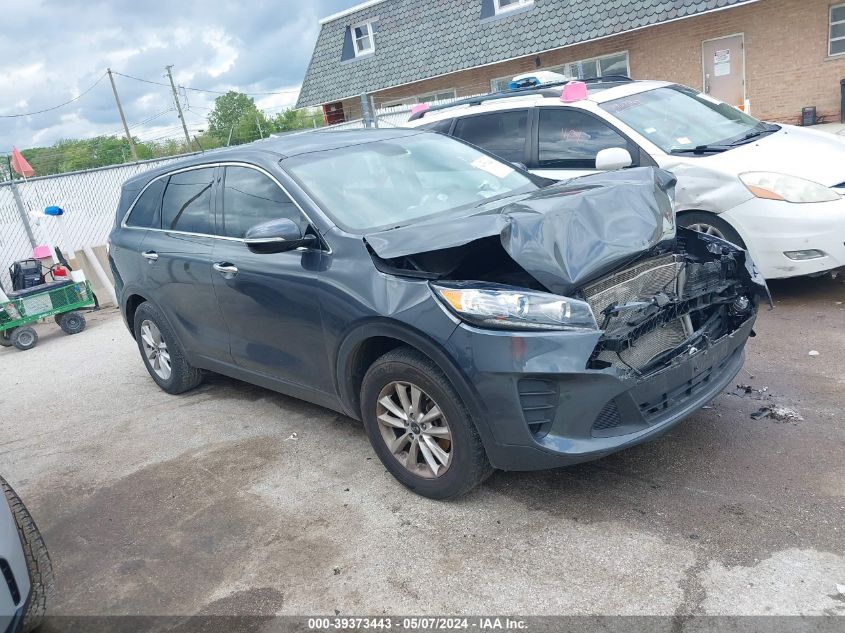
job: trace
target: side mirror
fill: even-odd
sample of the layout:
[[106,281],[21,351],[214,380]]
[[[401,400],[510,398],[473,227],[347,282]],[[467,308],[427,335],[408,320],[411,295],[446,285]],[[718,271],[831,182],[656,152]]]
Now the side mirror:
[[523,163],[522,162],[512,161],[511,164],[514,167],[522,171],[528,171],[528,170],[527,166]]
[[602,171],[608,171],[626,168],[633,165],[633,160],[628,150],[623,148],[609,148],[600,151],[596,157],[596,169]]
[[248,230],[244,238],[244,242],[251,251],[264,254],[279,253],[313,245],[317,238],[313,235],[303,235],[298,225],[288,218],[280,218],[257,225]]

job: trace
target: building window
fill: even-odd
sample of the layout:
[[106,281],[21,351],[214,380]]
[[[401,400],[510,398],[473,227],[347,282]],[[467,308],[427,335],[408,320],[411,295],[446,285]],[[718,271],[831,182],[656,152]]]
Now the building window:
[[829,21],[830,25],[829,30],[829,56],[837,55],[845,53],[845,4],[842,4],[831,7]]
[[494,0],[495,11],[496,15],[502,13],[533,4],[534,0]]
[[380,107],[387,108],[414,105],[414,104],[431,103],[457,99],[456,89],[449,89],[424,94],[385,101]]
[[416,103],[430,103],[448,100],[456,98],[456,89],[450,89],[448,90],[444,90],[427,94],[420,95],[416,97]]
[[[621,75],[630,76],[629,60],[628,51],[569,63],[558,66],[546,67],[537,70],[556,72],[569,77],[583,79],[590,79],[613,75],[617,76]],[[512,76],[496,78],[491,80],[491,91],[496,92],[507,90]],[[845,52],[845,42],[843,42],[843,52]],[[845,5],[842,5],[844,14],[845,12]],[[845,14],[842,19],[845,20]]]
[[354,48],[356,57],[373,53],[374,49],[373,22],[365,22],[352,26],[352,32]]

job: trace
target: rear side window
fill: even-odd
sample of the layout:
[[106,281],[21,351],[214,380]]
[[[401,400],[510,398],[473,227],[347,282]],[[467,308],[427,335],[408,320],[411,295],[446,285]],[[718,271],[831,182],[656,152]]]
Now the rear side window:
[[618,147],[628,149],[628,144],[625,138],[599,119],[582,112],[566,109],[541,108],[539,114],[539,168],[573,168],[594,169],[597,155],[601,150]]
[[163,196],[161,216],[162,216],[162,229],[204,234],[213,234],[213,223],[211,205],[214,168],[202,168],[174,174],[170,177]]
[[160,224],[160,207],[166,179],[159,179],[152,182],[138,199],[135,204],[126,221],[127,226],[143,228],[159,228]]
[[297,223],[304,232],[305,227],[302,215],[297,207],[285,193],[273,180],[263,173],[251,168],[226,166],[223,195],[223,212],[218,233],[225,237],[242,238],[249,229],[259,224],[275,219],[288,218]]
[[529,110],[517,110],[466,117],[458,120],[454,132],[455,136],[484,149],[509,162],[523,162],[525,158],[525,151]]

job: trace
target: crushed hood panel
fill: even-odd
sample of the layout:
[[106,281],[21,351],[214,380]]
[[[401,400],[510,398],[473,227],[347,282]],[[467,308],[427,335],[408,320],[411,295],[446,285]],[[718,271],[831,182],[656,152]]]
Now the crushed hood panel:
[[498,207],[486,205],[477,213],[461,218],[446,218],[367,235],[366,240],[379,258],[390,259],[463,246],[473,241],[498,235],[503,248],[513,260],[545,287],[557,294],[569,294],[580,285],[605,273],[675,235],[675,220],[672,201],[675,179],[668,171],[648,167],[590,175],[548,187],[525,196],[503,200]]

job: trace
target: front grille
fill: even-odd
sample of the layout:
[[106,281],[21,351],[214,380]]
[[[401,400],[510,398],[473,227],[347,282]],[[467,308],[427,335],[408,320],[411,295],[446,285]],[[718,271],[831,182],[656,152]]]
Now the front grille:
[[5,580],[12,598],[12,602],[16,605],[20,604],[21,596],[20,591],[9,564],[6,559],[0,558],[0,572]]
[[542,379],[519,379],[518,384],[518,390],[521,406],[525,420],[531,433],[538,438],[546,435],[551,427],[559,403],[559,390],[556,382]]
[[606,430],[619,427],[623,422],[617,405],[615,401],[611,400],[606,404],[597,417],[592,427],[594,431]]

